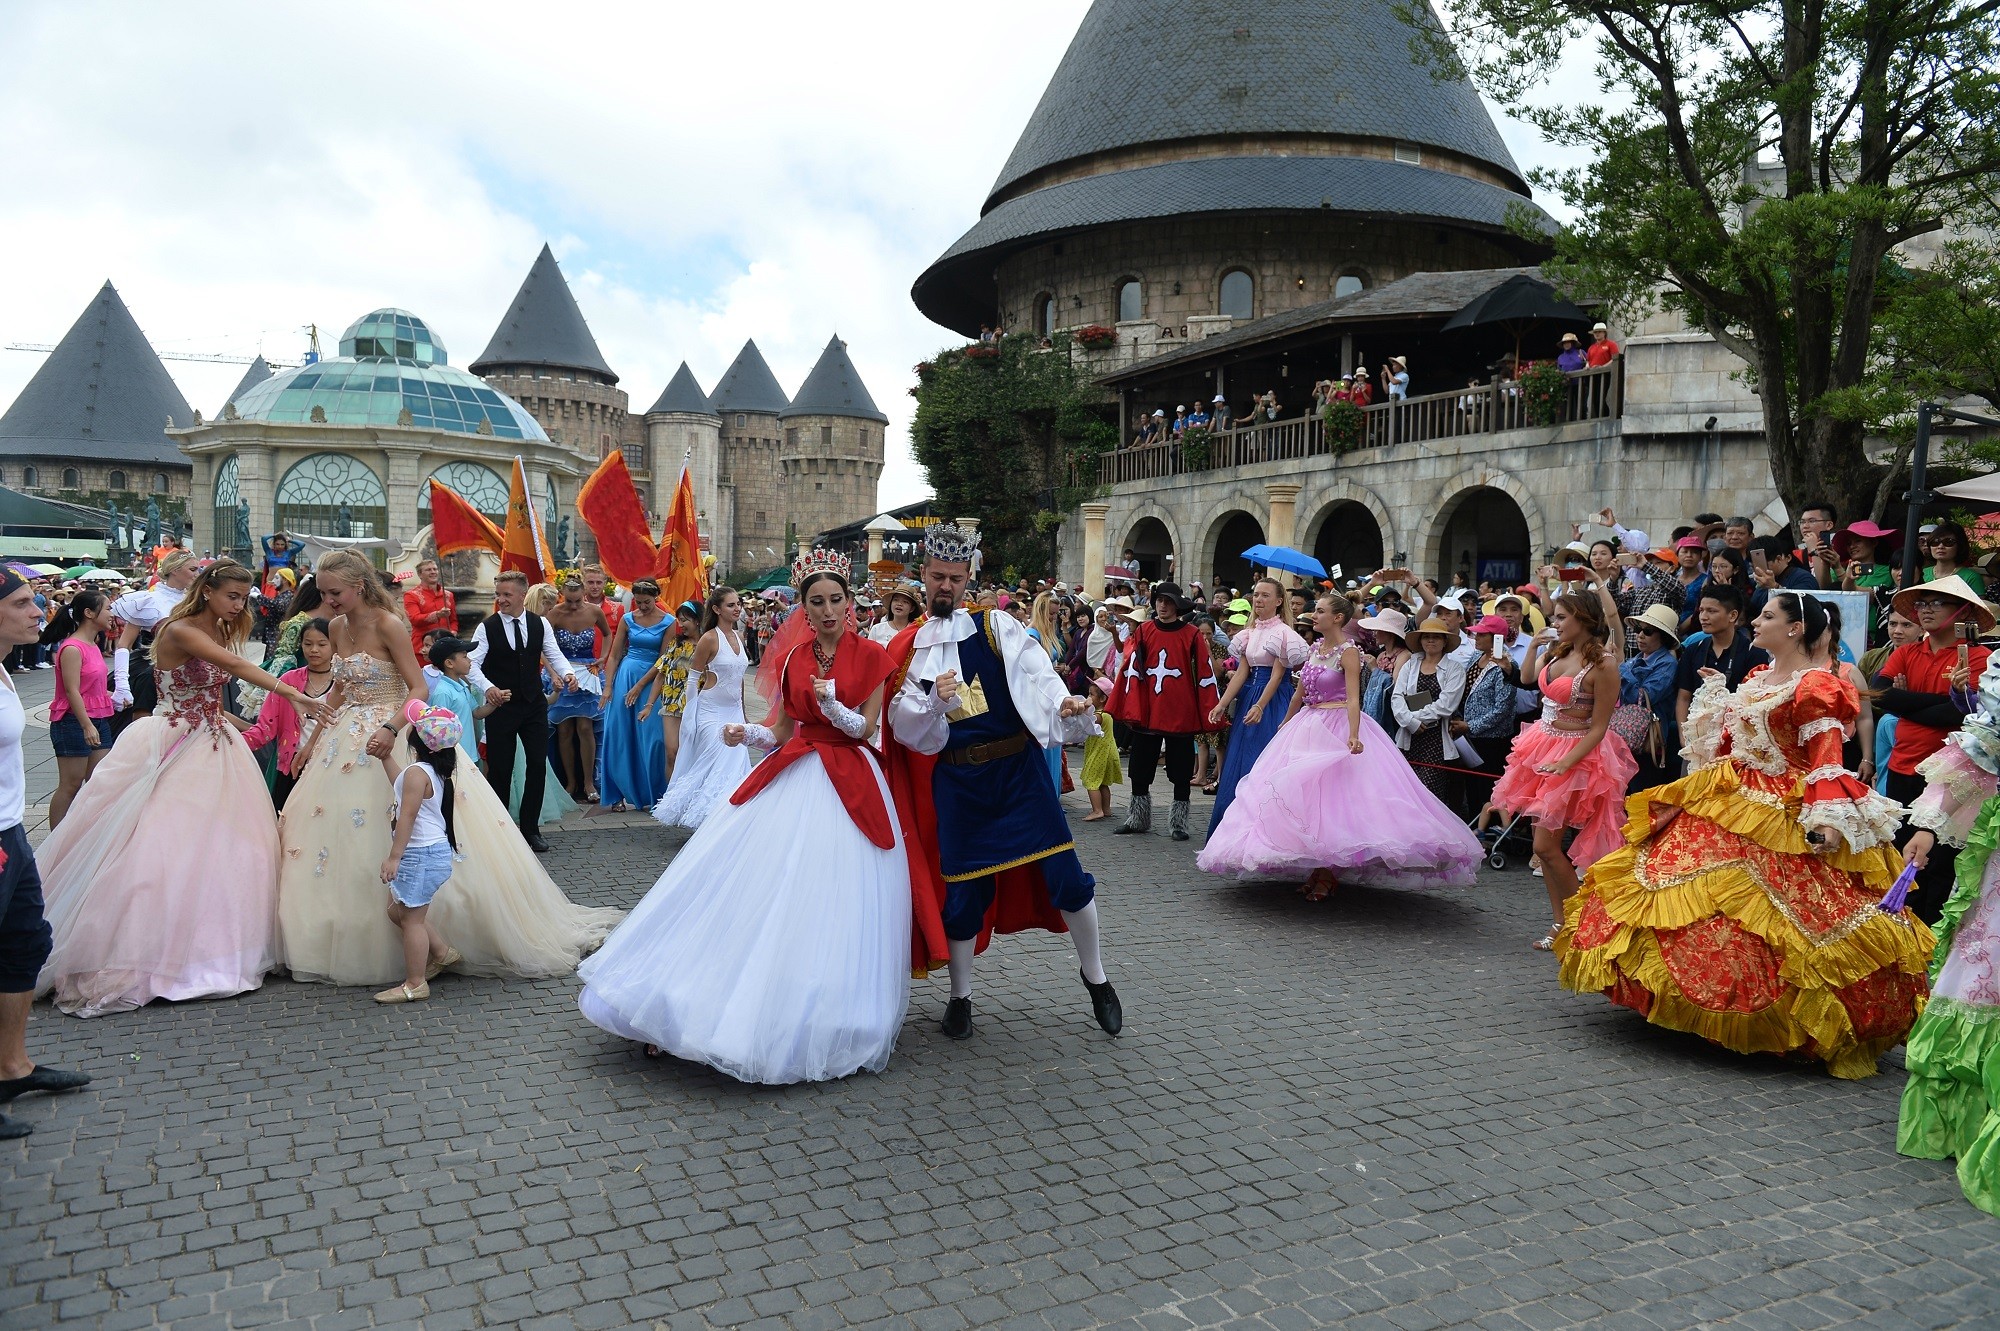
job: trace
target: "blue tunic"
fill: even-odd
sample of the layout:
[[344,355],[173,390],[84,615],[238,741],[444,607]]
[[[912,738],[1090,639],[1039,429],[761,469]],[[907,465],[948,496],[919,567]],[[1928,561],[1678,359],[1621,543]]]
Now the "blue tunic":
[[[952,938],[974,937],[993,892],[991,874],[1037,861],[1057,910],[1080,910],[1093,897],[1093,879],[1082,870],[1045,756],[1031,738],[1015,753],[980,764],[954,764],[941,759],[934,768],[933,783],[942,873],[947,883],[946,932]],[[989,635],[985,611],[972,615],[978,631],[958,643],[960,683],[979,682],[989,710],[951,723],[946,751],[1021,736],[1028,731],[1012,701],[1004,664]]]

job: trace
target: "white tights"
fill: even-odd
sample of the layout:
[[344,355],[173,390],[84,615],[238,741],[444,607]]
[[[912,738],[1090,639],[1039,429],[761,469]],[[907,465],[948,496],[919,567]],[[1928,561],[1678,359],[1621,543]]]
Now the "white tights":
[[[1094,899],[1078,911],[1061,912],[1073,940],[1080,969],[1085,979],[1094,985],[1105,982],[1106,976],[1101,963],[1097,904]],[[957,940],[948,940],[948,961],[951,999],[970,998],[976,939]]]

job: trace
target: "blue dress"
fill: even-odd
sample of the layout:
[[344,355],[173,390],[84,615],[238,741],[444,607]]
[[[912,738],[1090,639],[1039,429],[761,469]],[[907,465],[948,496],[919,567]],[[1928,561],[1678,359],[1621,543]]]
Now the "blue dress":
[[637,719],[638,704],[627,705],[625,695],[646,677],[658,661],[665,636],[675,622],[670,614],[648,628],[629,616],[625,617],[626,649],[615,677],[607,691],[603,740],[600,752],[600,805],[607,808],[623,803],[635,808],[651,810],[667,787],[664,728],[657,710],[643,722]]
[[[601,697],[582,688],[559,692],[549,706],[548,717],[551,728],[565,720],[581,717],[594,718],[603,704]],[[582,677],[595,657],[596,632],[589,629],[578,631],[553,629],[558,650]]]
[[[1253,666],[1235,702],[1235,710],[1213,807],[1209,835],[1213,837],[1234,797],[1238,782],[1246,775],[1284,722],[1295,688],[1294,672],[1303,664],[1307,654],[1306,644],[1295,632],[1275,619],[1257,622],[1232,637],[1231,652]],[[1287,670],[1256,725],[1244,720],[1263,693],[1274,667]]]

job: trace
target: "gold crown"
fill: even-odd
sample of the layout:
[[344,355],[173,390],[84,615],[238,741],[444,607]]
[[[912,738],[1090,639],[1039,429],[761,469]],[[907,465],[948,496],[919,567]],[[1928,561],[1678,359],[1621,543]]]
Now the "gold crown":
[[844,584],[849,582],[851,570],[851,560],[846,556],[827,549],[816,548],[802,552],[794,561],[792,567],[792,586],[801,587],[810,576],[820,573],[831,573],[839,577]]

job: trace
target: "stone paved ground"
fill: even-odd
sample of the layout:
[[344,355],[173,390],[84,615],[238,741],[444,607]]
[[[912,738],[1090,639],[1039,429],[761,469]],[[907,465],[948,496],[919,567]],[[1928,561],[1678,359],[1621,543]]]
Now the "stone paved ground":
[[[785,1089],[747,1088],[696,1066],[649,1064],[577,1016],[573,983],[443,979],[431,1004],[383,1010],[362,993],[274,981],[252,996],[81,1022],[39,1009],[31,1034],[42,1057],[98,1075],[82,1095],[17,1105],[37,1132],[0,1150],[0,1326],[629,1327],[787,1326],[1260,1327],[1928,1327],[2000,1325],[2000,1223],[1964,1203],[1947,1164],[1900,1159],[1891,1148],[1902,1066],[1864,1084],[1718,1053],[1553,985],[1553,962],[1525,946],[1540,926],[1541,888],[1521,870],[1486,874],[1476,891],[1430,896],[1354,889],[1315,909],[1283,889],[1227,890],[1195,873],[1187,847],[1078,825],[1086,861],[1102,876],[1108,959],[1130,1014],[1120,1041],[1095,1030],[1064,942],[1042,936],[1001,940],[981,974],[977,1038],[957,1047],[935,1032],[942,981],[921,982],[898,1054],[884,1075]],[[550,865],[583,900],[632,903],[654,878],[674,838],[636,825],[559,832]]]

